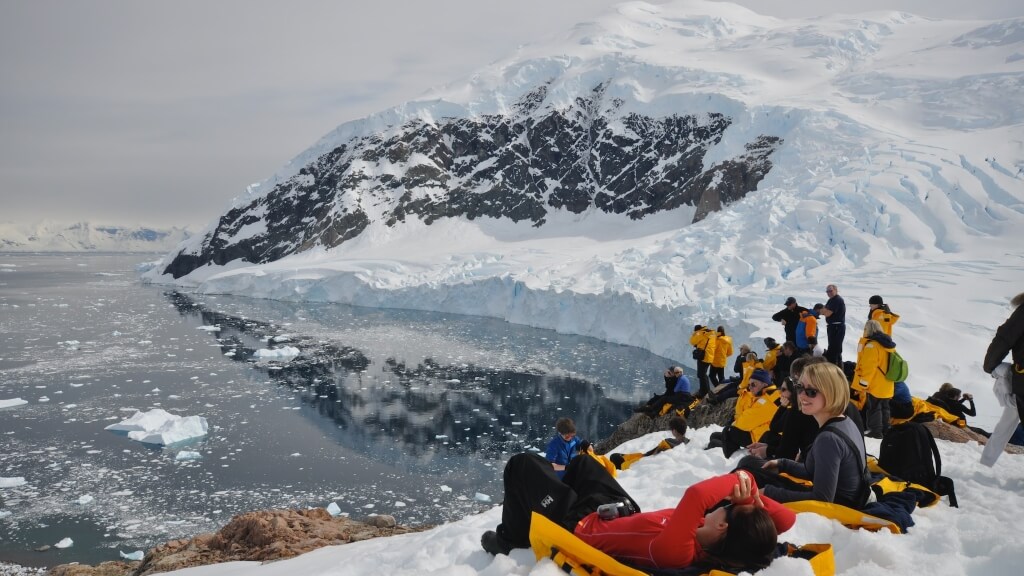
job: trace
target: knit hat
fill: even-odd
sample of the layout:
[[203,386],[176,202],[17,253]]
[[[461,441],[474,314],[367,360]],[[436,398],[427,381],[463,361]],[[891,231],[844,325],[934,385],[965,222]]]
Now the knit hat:
[[752,380],[756,380],[768,384],[772,384],[772,377],[770,373],[766,370],[762,369],[755,369],[750,378]]
[[881,296],[879,295],[874,295],[869,298],[869,304],[880,305],[878,306],[883,305],[883,300]]
[[786,299],[785,304],[786,306],[797,303],[797,300],[793,297],[791,296]]

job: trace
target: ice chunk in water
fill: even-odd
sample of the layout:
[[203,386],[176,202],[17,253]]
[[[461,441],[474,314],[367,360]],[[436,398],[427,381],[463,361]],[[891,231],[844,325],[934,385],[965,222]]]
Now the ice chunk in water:
[[340,508],[335,502],[331,502],[326,508],[329,513],[333,516],[339,516],[341,512]]
[[489,502],[491,501],[491,497],[489,495],[477,492],[474,496],[474,499],[480,502]]
[[73,539],[65,537],[53,546],[60,549],[68,548],[73,546]]
[[202,456],[199,452],[191,451],[181,451],[176,455],[175,460],[180,461],[184,461],[197,460],[202,458]]
[[27,483],[24,477],[0,477],[0,488],[8,488],[21,486]]
[[141,561],[144,557],[144,551],[139,550],[129,553],[119,552],[120,557],[127,560],[132,561]]
[[190,416],[184,417],[171,414],[161,409],[154,409],[147,412],[138,411],[132,416],[118,423],[105,427],[105,430],[128,432],[128,438],[147,444],[168,445],[174,444],[207,435],[208,430],[208,424],[205,418],[198,416]]
[[11,398],[13,399],[0,400],[0,408],[6,408],[20,406],[24,405],[29,403],[27,401],[20,398]]
[[90,495],[84,495],[80,497],[79,497],[77,501],[78,504],[83,505],[93,502],[94,498]]

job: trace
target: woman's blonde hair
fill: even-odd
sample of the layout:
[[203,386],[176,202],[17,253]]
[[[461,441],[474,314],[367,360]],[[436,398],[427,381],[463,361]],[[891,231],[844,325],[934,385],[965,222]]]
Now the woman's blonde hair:
[[875,334],[884,333],[881,324],[876,320],[870,320],[865,323],[863,337],[869,337]]
[[805,379],[822,394],[825,400],[824,410],[832,416],[837,416],[844,413],[850,401],[850,395],[849,384],[842,370],[833,363],[817,363],[805,366],[799,378]]

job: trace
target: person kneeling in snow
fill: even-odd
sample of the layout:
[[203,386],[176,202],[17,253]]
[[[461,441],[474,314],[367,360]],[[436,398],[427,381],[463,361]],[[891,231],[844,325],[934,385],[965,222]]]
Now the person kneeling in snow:
[[713,477],[690,486],[674,509],[644,512],[605,469],[592,458],[576,458],[569,465],[563,479],[559,480],[544,460],[534,454],[518,454],[510,459],[504,471],[505,497],[501,523],[495,531],[488,531],[480,538],[483,548],[493,554],[507,554],[512,548],[529,547],[530,514],[535,511],[566,528],[587,544],[629,564],[654,568],[682,568],[699,561],[716,560],[726,564],[748,567],[765,567],[774,556],[779,533],[788,530],[795,523],[795,512],[760,494],[751,475],[744,471]]

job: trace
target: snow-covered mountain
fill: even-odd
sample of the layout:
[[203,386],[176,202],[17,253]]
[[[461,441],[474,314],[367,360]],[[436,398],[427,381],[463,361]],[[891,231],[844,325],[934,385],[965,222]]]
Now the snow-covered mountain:
[[136,226],[105,225],[82,222],[71,224],[61,224],[53,222],[44,222],[33,224],[0,223],[0,252],[83,252],[87,251],[118,252],[164,252],[171,250],[191,235],[187,228],[159,228]]
[[[1007,297],[1024,289],[1024,21],[940,21],[894,12],[788,21],[765,17],[731,4],[683,0],[664,4],[628,3],[596,22],[580,24],[559,41],[525,48],[471,76],[406,104],[338,127],[263,183],[249,189],[224,216],[170,254],[146,277],[217,292],[478,314],[640,346],[669,357],[685,358],[690,328],[696,323],[725,324],[738,342],[782,333],[769,319],[790,294],[806,305],[823,300],[825,283],[838,283],[850,309],[846,356],[852,359],[870,295],[879,293],[904,317],[896,340],[924,386],[976,375],[991,329],[1005,317]],[[941,346],[956,342],[957,355]]]

